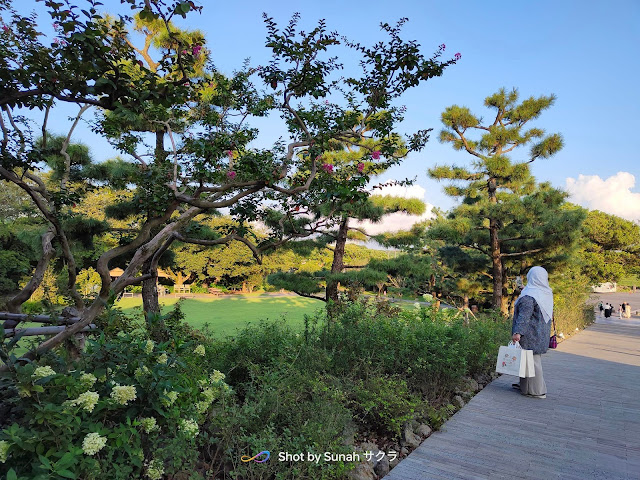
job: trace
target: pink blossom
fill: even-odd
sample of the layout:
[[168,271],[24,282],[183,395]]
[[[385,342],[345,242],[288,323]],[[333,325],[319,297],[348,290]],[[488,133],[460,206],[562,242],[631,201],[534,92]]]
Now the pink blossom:
[[227,177],[231,180],[233,180],[236,176],[236,172],[232,170],[228,172],[227,173]]
[[230,159],[233,158],[233,152],[230,150],[228,150],[227,153],[227,155]]
[[454,56],[456,60],[459,60],[461,58],[461,54],[460,53],[456,53]]
[[380,151],[376,150],[377,151],[373,151],[371,155],[374,160],[379,160],[381,155]]
[[325,104],[328,105],[329,103],[329,101],[327,100],[325,100]]
[[442,50],[445,50],[446,49],[446,45],[444,44],[442,44],[438,47]]
[[195,45],[193,48],[193,55],[196,56],[199,54],[202,48],[203,47],[199,45]]
[[362,173],[363,171],[365,166],[364,163],[360,162],[357,166],[358,172]]
[[332,173],[333,171],[334,166],[331,164],[324,163],[322,166],[322,169],[326,171],[328,173]]
[[187,53],[187,50],[183,50],[182,53],[182,55],[187,55],[188,51]]
[[322,159],[322,155],[318,155],[317,157],[316,155],[316,161],[320,160]]
[[58,38],[54,38],[53,43],[56,44],[56,45],[60,43],[60,40]]
[[8,26],[7,25],[3,25],[2,28],[4,32],[8,32],[10,30]]

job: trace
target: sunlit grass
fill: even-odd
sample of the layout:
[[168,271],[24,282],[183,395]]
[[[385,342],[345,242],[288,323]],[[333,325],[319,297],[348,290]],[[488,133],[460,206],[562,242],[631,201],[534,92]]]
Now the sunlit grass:
[[[313,314],[316,310],[324,308],[324,304],[316,300],[294,296],[277,297],[258,294],[248,294],[221,298],[188,298],[182,301],[182,309],[185,315],[185,321],[195,328],[202,329],[206,323],[212,335],[216,337],[230,335],[252,323],[257,323],[261,320],[274,320],[284,317],[291,326],[299,329],[303,324],[304,314]],[[124,298],[116,305],[128,315],[142,315],[142,298]],[[172,297],[165,297],[160,299],[161,308],[163,313],[168,312],[179,299]]]

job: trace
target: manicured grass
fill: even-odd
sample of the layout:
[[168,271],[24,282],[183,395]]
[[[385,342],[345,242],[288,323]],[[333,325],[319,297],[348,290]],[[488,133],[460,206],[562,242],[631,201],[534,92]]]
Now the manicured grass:
[[[324,303],[316,300],[295,296],[285,296],[279,297],[260,294],[248,294],[221,298],[189,298],[182,301],[182,309],[185,315],[185,322],[196,328],[201,328],[208,323],[210,333],[217,337],[232,335],[249,324],[257,323],[261,320],[273,320],[284,317],[293,328],[301,328],[304,324],[303,319],[305,314],[313,314],[316,310],[324,308]],[[142,298],[125,298],[118,302],[118,307],[122,308],[125,313],[131,315],[141,315]],[[170,296],[159,300],[164,314],[179,300]]]

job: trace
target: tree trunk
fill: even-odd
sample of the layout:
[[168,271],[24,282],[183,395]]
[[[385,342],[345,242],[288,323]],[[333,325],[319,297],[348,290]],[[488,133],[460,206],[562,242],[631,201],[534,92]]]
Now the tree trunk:
[[[499,224],[498,219],[490,218],[490,243],[492,264],[493,282],[493,288],[492,305],[493,309],[506,313],[502,302],[503,280],[503,270],[501,254],[501,249],[499,237]],[[495,204],[497,203],[496,191],[497,189],[495,177],[488,180],[488,190],[490,203]]]
[[[344,267],[344,255],[348,231],[348,218],[344,218],[340,225],[334,251],[333,260],[331,271],[332,274],[341,273]],[[339,282],[332,280],[328,280],[326,290],[326,301],[332,300],[334,302],[338,300],[338,290]]]
[[152,260],[150,257],[143,265],[142,272],[143,275],[152,273],[153,277],[142,282],[142,288],[143,310],[145,317],[150,313],[160,313],[157,285],[157,270],[154,272],[150,271],[152,270],[151,264]]
[[[16,295],[7,302],[7,310],[11,313],[20,313],[21,307],[24,302],[28,300],[41,283],[45,272],[48,265],[55,253],[52,243],[54,236],[54,231],[50,228],[42,237],[42,245],[43,253],[37,265],[34,273],[32,277],[25,287]],[[4,329],[14,328],[17,322],[7,321],[4,325]]]

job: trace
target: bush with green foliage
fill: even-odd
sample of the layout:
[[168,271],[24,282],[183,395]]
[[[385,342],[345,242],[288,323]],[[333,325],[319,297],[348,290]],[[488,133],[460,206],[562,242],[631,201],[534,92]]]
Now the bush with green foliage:
[[4,429],[0,434],[3,456],[0,460],[0,474],[22,479],[67,478],[98,479],[102,478],[123,479],[146,477],[155,479],[195,470],[201,446],[209,444],[208,425],[220,412],[233,390],[224,381],[224,374],[211,368],[209,363],[202,361],[206,354],[206,342],[185,327],[173,328],[180,320],[179,310],[166,317],[156,317],[148,329],[114,336],[102,334],[97,338],[90,340],[85,354],[75,363],[50,354],[37,365],[30,363],[21,367],[3,350],[3,360],[13,365],[10,376],[3,378],[4,404],[9,406],[9,412],[2,422]]
[[[418,307],[406,310],[379,308],[375,302],[342,303],[330,323],[323,312],[306,319],[303,333],[288,327],[284,320],[253,325],[231,337],[211,341],[182,322],[180,308],[165,316],[149,315],[143,322],[130,324],[122,334],[121,314],[112,308],[100,319],[101,335],[91,341],[84,355],[77,362],[50,354],[36,364],[15,368],[4,381],[0,407],[4,463],[0,463],[0,476],[13,468],[18,478],[126,478],[176,476],[187,478],[215,478],[342,479],[355,464],[348,462],[277,462],[277,452],[351,453],[365,437],[388,442],[397,441],[404,425],[416,420],[438,428],[454,410],[449,401],[463,377],[492,371],[497,346],[509,338],[509,322],[498,316],[466,322],[457,311]],[[272,451],[273,461],[260,464],[240,460],[264,450]]]

